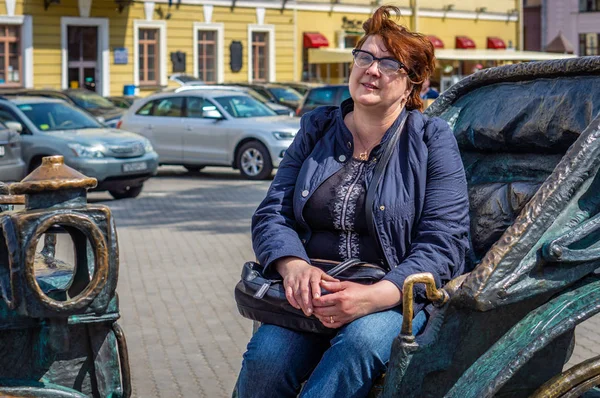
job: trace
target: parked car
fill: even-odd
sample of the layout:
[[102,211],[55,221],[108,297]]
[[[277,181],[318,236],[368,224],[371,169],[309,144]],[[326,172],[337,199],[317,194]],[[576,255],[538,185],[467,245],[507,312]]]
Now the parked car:
[[194,76],[193,75],[181,74],[177,73],[179,74],[174,74],[170,76],[169,75],[169,80],[173,81],[183,86],[185,85],[202,84],[206,84],[201,80]]
[[137,134],[105,127],[92,116],[76,107],[61,100],[42,97],[25,96],[8,99],[4,98],[0,99],[0,122],[10,126],[21,133],[22,147],[22,156],[29,172],[39,166],[43,157],[51,155],[63,155],[66,164],[86,175],[98,179],[97,190],[108,190],[115,199],[137,197],[142,190],[144,181],[156,173],[158,165],[158,157],[149,140]]
[[5,124],[0,122],[0,181],[7,182],[19,181],[25,176],[26,166],[21,156],[22,156],[21,138],[17,130],[19,128],[15,125],[8,122]]
[[323,83],[305,82],[280,82],[280,84],[289,87],[293,89],[299,93],[303,96],[312,88],[323,87],[324,85]]
[[319,106],[332,105],[337,106],[341,104],[341,102],[350,97],[349,89],[347,84],[343,85],[332,85],[314,88],[309,90],[296,110],[296,115],[301,116],[307,112],[313,110]]
[[135,102],[122,118],[120,127],[143,135],[150,139],[159,156],[160,164],[182,165],[191,171],[198,171],[207,165],[232,167],[239,170],[243,177],[250,179],[265,179],[271,176],[273,168],[277,167],[299,128],[299,118],[279,115],[246,93],[215,89],[211,90],[187,90],[179,92],[158,93]]
[[275,103],[271,102],[266,98],[251,88],[242,86],[224,85],[185,85],[170,91],[178,92],[190,90],[215,90],[213,89],[242,92],[245,93],[272,109],[276,114],[281,115],[295,116],[295,113],[288,107]]
[[118,108],[127,109],[132,105],[135,100],[139,98],[140,97],[132,96],[111,96],[109,97],[105,97]]
[[95,117],[101,122],[110,127],[115,127],[117,123],[124,111],[115,105],[107,99],[92,91],[83,89],[69,89],[63,90],[41,89],[19,89],[17,90],[0,90],[0,95],[7,96],[31,96],[61,99],[69,103],[85,110]]
[[289,87],[280,84],[266,83],[231,83],[234,85],[249,87],[265,97],[269,99],[269,101],[286,106],[293,110],[297,108],[302,99],[302,95],[293,89]]

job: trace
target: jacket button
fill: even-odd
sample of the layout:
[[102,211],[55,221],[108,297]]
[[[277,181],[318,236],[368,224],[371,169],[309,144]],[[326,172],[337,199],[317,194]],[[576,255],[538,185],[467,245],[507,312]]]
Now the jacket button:
[[344,155],[340,155],[338,159],[339,159],[340,162],[345,162],[346,160],[346,156]]
[[303,190],[301,193],[302,197],[307,197],[309,195],[309,191],[307,190]]
[[386,210],[385,209],[385,206],[382,205],[382,207],[381,205],[379,209],[382,211]]

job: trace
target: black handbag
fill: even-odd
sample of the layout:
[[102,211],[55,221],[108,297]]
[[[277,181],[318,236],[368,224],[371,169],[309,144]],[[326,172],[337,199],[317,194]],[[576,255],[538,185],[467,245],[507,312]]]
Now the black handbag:
[[[241,279],[235,287],[235,298],[240,314],[247,318],[264,323],[276,325],[299,331],[326,334],[335,333],[335,330],[327,328],[314,316],[307,317],[302,311],[291,306],[286,298],[281,276],[274,271],[271,277],[263,273],[265,267],[255,262],[246,262],[243,267]],[[382,279],[387,272],[379,266],[361,261],[357,259],[350,259],[340,263],[323,260],[311,260],[312,265],[320,268],[328,274],[341,280],[346,280],[366,284],[372,284]],[[375,168],[373,176],[368,188],[365,201],[366,219],[370,235],[377,238],[373,216],[373,207],[377,188],[382,179],[388,163],[406,121],[408,112],[405,112],[400,124],[387,144],[380,159]],[[379,239],[375,239],[378,244],[378,250],[383,258],[385,258]],[[322,294],[329,293],[322,290]]]
[[[307,317],[302,311],[291,306],[286,297],[281,277],[277,274],[270,279],[263,274],[263,266],[255,262],[246,262],[243,267],[242,276],[235,289],[235,297],[240,314],[247,318],[265,323],[272,324],[303,332],[324,333],[335,333],[332,329],[327,328],[314,316]],[[341,280],[348,280],[364,284],[372,284],[380,280],[385,276],[386,272],[382,267],[355,259],[351,259],[340,263],[323,260],[311,260],[311,265],[318,267],[329,275]],[[329,294],[323,288],[322,295]]]

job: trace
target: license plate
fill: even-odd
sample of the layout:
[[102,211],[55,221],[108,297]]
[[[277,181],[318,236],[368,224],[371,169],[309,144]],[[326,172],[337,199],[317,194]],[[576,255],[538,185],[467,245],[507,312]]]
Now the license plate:
[[0,157],[3,157],[5,154],[5,147],[2,145],[0,145]]
[[147,169],[147,163],[145,162],[136,162],[132,163],[127,163],[122,165],[123,172],[143,171]]

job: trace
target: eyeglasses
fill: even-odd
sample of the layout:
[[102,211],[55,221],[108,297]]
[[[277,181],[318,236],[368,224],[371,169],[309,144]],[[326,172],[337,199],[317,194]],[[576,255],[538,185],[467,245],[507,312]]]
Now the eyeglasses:
[[410,70],[401,62],[392,58],[379,58],[367,51],[357,49],[353,49],[352,54],[354,58],[354,62],[357,67],[362,68],[368,68],[374,63],[372,62],[378,61],[378,69],[382,74],[389,75],[393,75],[397,73],[400,69],[404,69],[410,76]]

